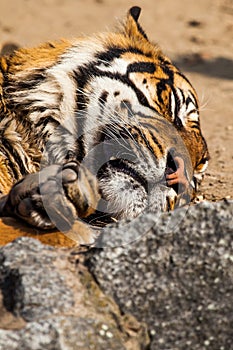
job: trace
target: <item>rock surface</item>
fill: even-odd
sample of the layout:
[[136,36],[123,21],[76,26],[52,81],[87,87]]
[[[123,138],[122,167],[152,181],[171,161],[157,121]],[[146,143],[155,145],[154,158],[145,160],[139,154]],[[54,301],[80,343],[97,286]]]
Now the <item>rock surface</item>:
[[[233,349],[232,333],[233,317],[233,244],[232,238],[233,228],[233,201],[225,201],[217,203],[204,202],[186,209],[181,209],[169,214],[164,214],[156,219],[154,215],[148,213],[139,217],[131,223],[120,224],[118,228],[108,229],[98,243],[106,248],[91,253],[86,261],[87,265],[104,292],[113,297],[122,311],[133,314],[140,321],[146,322],[149,328],[151,337],[150,350],[181,350],[185,349],[200,350],[204,349],[219,350],[228,350]],[[138,237],[138,241],[133,241],[133,237]]]
[[232,350],[233,298],[233,249],[232,245],[233,217],[233,201],[223,201],[218,203],[205,202],[167,214],[153,215],[147,212],[131,222],[121,223],[105,230],[97,243],[97,247],[88,251],[83,249],[54,249],[30,238],[20,238],[0,249],[0,350],[72,350],[107,350],[188,350]]
[[36,240],[29,238],[21,238],[0,249],[0,286],[1,294],[0,317],[0,350],[58,350],[62,349],[71,350],[84,350],[88,349],[99,350],[111,349],[116,350],[124,350],[145,349],[148,342],[148,338],[145,327],[137,322],[135,318],[127,315],[121,316],[118,308],[112,299],[102,293],[86,269],[78,259],[79,255],[69,250],[59,250],[43,245]]

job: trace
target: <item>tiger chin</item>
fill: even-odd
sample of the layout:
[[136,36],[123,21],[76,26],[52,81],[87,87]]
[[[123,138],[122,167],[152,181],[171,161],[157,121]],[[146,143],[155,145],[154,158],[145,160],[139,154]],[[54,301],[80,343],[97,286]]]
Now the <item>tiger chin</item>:
[[44,44],[36,48],[15,50],[12,54],[0,56],[0,135],[1,139],[0,152],[0,215],[17,217],[32,226],[45,230],[56,228],[65,232],[70,230],[76,220],[82,220],[88,224],[103,226],[112,221],[124,218],[134,218],[146,209],[153,212],[170,210],[189,203],[194,197],[208,164],[209,155],[206,143],[201,131],[197,95],[189,81],[161,50],[158,46],[150,41],[138,21],[141,9],[135,6],[130,9],[124,22],[115,32]]

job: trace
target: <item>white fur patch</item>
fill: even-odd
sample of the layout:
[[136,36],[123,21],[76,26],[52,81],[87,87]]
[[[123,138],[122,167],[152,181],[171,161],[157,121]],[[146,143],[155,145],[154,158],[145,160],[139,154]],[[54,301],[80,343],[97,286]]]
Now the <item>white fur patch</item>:
[[118,73],[122,75],[124,75],[127,73],[127,69],[129,64],[129,62],[124,59],[118,58],[117,58],[113,60],[110,65],[105,65],[104,62],[96,67],[97,68],[101,71],[104,72],[114,73]]

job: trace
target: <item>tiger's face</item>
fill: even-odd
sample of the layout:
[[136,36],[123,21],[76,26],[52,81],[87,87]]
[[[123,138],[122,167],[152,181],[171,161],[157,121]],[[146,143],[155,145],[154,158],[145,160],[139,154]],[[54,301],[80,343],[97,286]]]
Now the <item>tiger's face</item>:
[[[206,143],[200,129],[199,110],[196,93],[189,81],[162,53],[158,47],[150,42],[138,23],[136,14],[131,11],[122,34],[111,34],[106,38],[104,52],[97,53],[95,62],[82,67],[81,75],[87,77],[91,75],[91,80],[87,78],[83,86],[84,96],[82,101],[84,105],[88,101],[85,111],[91,117],[86,124],[85,143],[87,150],[91,149],[102,142],[97,153],[101,154],[101,162],[106,164],[97,171],[102,197],[109,202],[113,212],[122,217],[136,216],[146,207],[157,208],[165,210],[173,208],[178,197],[182,197],[178,205],[189,201],[193,196],[207,167],[209,156]],[[179,180],[173,186],[169,186],[166,180],[166,171],[174,172],[179,169],[176,160],[181,155],[184,165],[187,184]],[[94,159],[99,158],[95,154]]]
[[[86,146],[85,157],[79,160],[88,168],[92,168],[92,172],[97,175],[102,201],[99,205],[98,210],[110,213],[119,218],[135,217],[147,207],[153,211],[174,209],[176,202],[179,206],[183,201],[177,198],[186,193],[185,203],[189,201],[194,193],[191,183],[193,172],[190,156],[183,140],[175,126],[153,109],[139,103],[137,94],[132,87],[112,77],[98,76],[90,82],[85,92],[88,102],[88,108],[82,113],[87,113],[91,117],[85,125],[85,131],[82,140]],[[182,183],[181,179],[173,186],[168,186],[166,178],[166,171],[175,172],[179,167],[176,161],[176,157],[182,158],[185,171],[186,184]],[[100,90],[100,86],[104,85],[105,89]]]

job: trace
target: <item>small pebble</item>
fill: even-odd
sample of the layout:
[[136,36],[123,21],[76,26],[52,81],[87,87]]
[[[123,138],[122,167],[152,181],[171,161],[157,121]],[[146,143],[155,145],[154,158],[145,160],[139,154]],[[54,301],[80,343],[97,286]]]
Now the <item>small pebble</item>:
[[207,309],[211,311],[211,310],[215,310],[215,305],[213,304],[209,304],[207,307]]
[[205,340],[204,343],[205,346],[209,346],[210,345],[210,341],[209,340]]
[[105,324],[103,324],[102,327],[103,330],[106,331],[110,328]]
[[226,244],[226,240],[222,238],[221,238],[218,243],[219,243],[219,245],[225,246]]
[[153,329],[151,330],[150,331],[151,336],[154,336],[156,333],[157,332]]
[[106,334],[107,339],[108,338],[112,338],[113,336],[113,334],[111,332],[107,331]]
[[101,329],[99,332],[100,336],[105,336],[105,331]]
[[202,22],[198,20],[189,20],[187,24],[192,27],[201,27],[202,26]]

